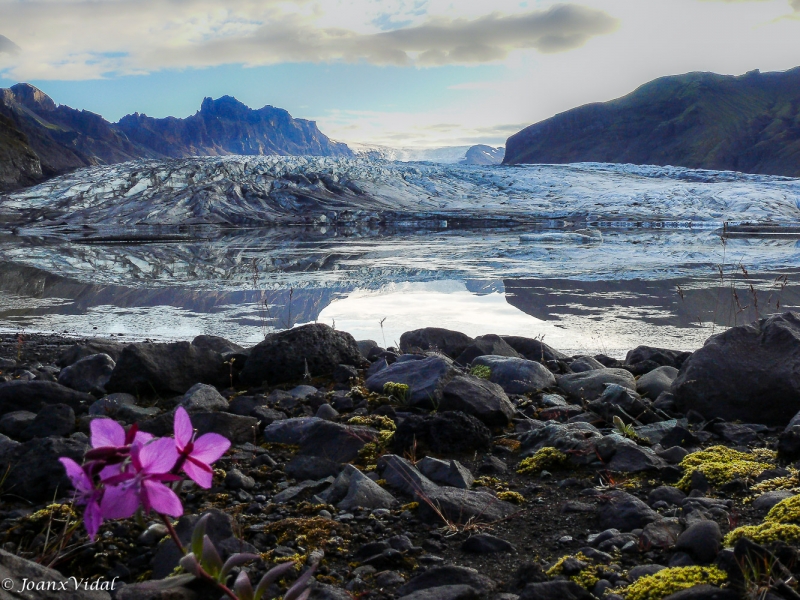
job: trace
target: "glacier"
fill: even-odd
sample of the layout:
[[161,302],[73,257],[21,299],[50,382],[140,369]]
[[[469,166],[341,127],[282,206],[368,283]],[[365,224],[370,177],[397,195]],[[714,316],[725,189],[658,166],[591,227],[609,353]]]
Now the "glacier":
[[267,225],[352,224],[367,226],[424,222],[444,225],[527,224],[549,219],[600,225],[670,227],[718,227],[725,223],[766,223],[790,225],[800,223],[800,179],[669,167],[585,163],[566,165],[480,166],[400,162],[350,158],[266,156],[231,156],[165,160],[140,160],[113,165],[84,168],[24,190],[0,196],[0,222],[18,225],[161,226],[202,224],[263,226]]

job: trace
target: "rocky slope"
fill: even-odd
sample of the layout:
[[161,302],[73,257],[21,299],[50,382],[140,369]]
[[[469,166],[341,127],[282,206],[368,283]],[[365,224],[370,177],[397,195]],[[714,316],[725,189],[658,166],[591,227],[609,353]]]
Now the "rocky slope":
[[582,106],[528,127],[508,139],[504,164],[543,163],[605,162],[682,166],[697,168],[792,176],[800,176],[800,67],[785,72],[761,73],[754,71],[738,77],[704,73],[694,73],[657,79],[642,86],[629,95],[613,101]]
[[487,145],[480,144],[470,147],[467,151],[464,158],[459,164],[484,165],[492,165],[502,163],[504,155],[504,147],[499,147],[495,148]]
[[[293,118],[284,110],[267,106],[254,111],[227,95],[217,100],[205,99],[199,112],[185,119],[170,118],[156,119],[139,114],[129,115],[116,124],[110,123],[97,114],[56,104],[51,98],[33,86],[22,83],[0,91],[0,114],[7,118],[0,127],[0,152],[10,157],[2,162],[5,172],[0,180],[0,190],[11,189],[86,166],[119,163],[138,158],[158,158],[239,154],[321,155],[352,156],[346,145],[331,141],[319,131],[314,122]],[[20,133],[27,138],[29,150],[24,151],[19,148]],[[38,160],[40,173],[35,168],[31,149]]]

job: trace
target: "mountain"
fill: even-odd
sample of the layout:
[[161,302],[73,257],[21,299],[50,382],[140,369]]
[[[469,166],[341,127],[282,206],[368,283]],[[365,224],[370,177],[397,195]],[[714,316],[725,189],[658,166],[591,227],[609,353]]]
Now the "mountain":
[[157,119],[138,114],[128,115],[115,124],[94,113],[57,104],[42,91],[25,82],[0,91],[0,190],[23,186],[86,166],[118,163],[140,158],[166,158],[239,154],[254,155],[268,154],[291,155],[348,156],[353,154],[346,145],[332,141],[321,133],[313,121],[292,118],[287,111],[269,106],[254,111],[228,95],[214,101],[207,97],[196,114],[184,119],[173,118]]
[[485,165],[490,165],[501,164],[504,157],[504,147],[499,147],[495,148],[487,145],[480,144],[470,147],[467,151],[463,160],[459,164]]
[[508,139],[504,164],[598,162],[666,165],[800,177],[800,67],[784,72],[763,73],[753,71],[741,76],[726,76],[710,73],[693,73],[657,79],[642,86],[627,96],[609,102],[590,104],[562,113],[524,129]]

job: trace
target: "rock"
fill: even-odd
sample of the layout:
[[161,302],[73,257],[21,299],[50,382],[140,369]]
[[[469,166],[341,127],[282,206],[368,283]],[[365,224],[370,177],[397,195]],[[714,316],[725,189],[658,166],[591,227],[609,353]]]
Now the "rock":
[[307,385],[300,385],[293,388],[288,392],[290,396],[295,399],[302,400],[306,399],[309,396],[317,393],[319,391],[315,387]]
[[95,416],[101,416],[114,417],[121,406],[126,405],[135,405],[136,399],[133,395],[121,393],[107,395],[101,398],[89,406],[88,414]]
[[445,485],[462,489],[469,489],[472,485],[474,481],[474,477],[469,470],[456,460],[445,461],[438,459],[426,456],[416,464],[417,469],[424,475],[432,481],[440,485]]
[[690,526],[679,536],[675,549],[679,551],[684,551],[688,553],[701,563],[709,563],[714,560],[721,547],[722,535],[718,524],[715,521],[707,520],[697,522]]
[[[215,545],[224,561],[230,555],[237,552],[258,552],[253,546],[235,537],[233,532],[231,516],[217,509],[211,509],[200,514],[182,516],[174,526],[178,537],[185,546],[189,545],[194,527],[198,520],[207,513],[211,515],[206,524],[206,533]],[[162,579],[171,573],[177,565],[181,554],[174,543],[161,543],[152,561],[153,571],[152,575],[153,579]]]
[[228,409],[228,401],[212,386],[199,383],[188,389],[179,403],[191,414],[198,412],[210,412],[223,411]]
[[108,392],[125,392],[144,397],[150,397],[156,395],[167,396],[184,393],[197,383],[204,383],[220,388],[230,386],[230,371],[224,357],[217,352],[201,347],[197,347],[187,342],[157,343],[142,342],[127,345],[122,352],[108,382],[105,387]]
[[488,426],[503,428],[509,425],[516,410],[501,387],[494,383],[474,376],[456,376],[443,388],[442,397],[438,410],[443,411],[460,411],[474,416]]
[[485,475],[485,474],[492,475],[500,475],[504,474],[509,470],[505,462],[497,456],[489,455],[484,458],[477,468],[478,473]]
[[493,356],[489,355],[476,357],[472,362],[472,366],[479,365],[489,367],[491,373],[488,380],[501,386],[506,393],[522,395],[528,393],[536,393],[547,388],[555,387],[556,381],[552,373],[541,363],[521,358]]
[[371,352],[375,350],[379,349],[378,343],[373,340],[357,340],[356,343],[363,358],[369,361]]
[[593,595],[573,581],[556,580],[538,583],[531,583],[526,585],[519,597],[519,600],[596,600]]
[[235,468],[228,471],[225,478],[225,486],[234,490],[239,489],[252,490],[255,486],[255,480],[238,469]]
[[450,565],[435,567],[429,569],[414,577],[396,591],[399,596],[410,594],[417,591],[444,586],[463,585],[471,587],[482,595],[490,594],[495,590],[496,584],[489,578],[472,568]]
[[646,362],[653,363],[658,366],[668,366],[679,369],[691,354],[690,352],[671,350],[646,346],[640,346],[628,352],[624,363],[631,366]]
[[119,592],[114,596],[114,600],[197,600],[197,595],[193,590],[186,586],[193,581],[193,576],[185,574],[158,580],[152,580],[139,583],[128,584],[120,588]]
[[400,350],[406,353],[411,353],[417,351],[439,351],[454,359],[460,355],[474,340],[470,337],[462,333],[441,328],[429,327],[403,333],[400,339]]
[[538,362],[549,368],[551,371],[560,372],[559,361],[563,361],[568,358],[566,355],[554,349],[540,340],[518,336],[502,336],[503,340],[507,343],[517,352],[526,359]]
[[789,498],[795,495],[791,490],[774,490],[763,493],[754,500],[752,505],[755,510],[761,513],[766,514],[771,508],[784,499]]
[[661,447],[670,448],[676,446],[684,448],[693,448],[699,446],[701,442],[701,439],[681,425],[676,425],[675,427],[665,433],[659,442],[663,446]]
[[442,400],[442,391],[447,384],[457,373],[446,360],[436,357],[429,357],[424,359],[394,364],[383,369],[372,375],[366,380],[365,384],[369,391],[382,393],[385,384],[389,382],[409,385],[409,390],[406,400],[410,406],[432,409]]
[[678,372],[676,368],[669,366],[661,366],[643,375],[637,380],[636,387],[636,391],[643,396],[646,396],[653,400],[657,399],[661,393],[669,391],[673,382],[677,378]]
[[267,426],[262,433],[265,442],[292,445],[299,445],[300,441],[310,428],[322,420],[315,417],[303,417],[286,419],[285,414],[283,419],[277,420]]
[[300,449],[299,454],[303,455],[320,456],[339,463],[351,462],[358,458],[358,452],[367,444],[377,440],[377,431],[366,427],[346,425],[317,419],[312,425],[307,428],[299,441]]
[[661,517],[643,502],[637,498],[625,492],[618,490],[612,490],[606,494],[606,501],[599,506],[599,519],[600,527],[604,529],[617,529],[622,532],[628,532],[645,527],[649,523],[657,520]]
[[228,401],[226,412],[228,412],[242,416],[254,416],[250,414],[255,408],[265,405],[266,399],[262,396],[237,396]]
[[458,365],[469,365],[476,357],[488,355],[521,358],[520,354],[515,351],[510,345],[499,336],[492,334],[476,337],[471,344],[454,360]]
[[649,564],[647,565],[641,565],[634,567],[628,571],[628,578],[632,583],[644,576],[652,575],[665,569],[664,565],[654,564]]
[[716,423],[709,428],[724,440],[739,446],[745,446],[758,440],[758,434],[752,426],[727,422],[725,423]]
[[284,471],[288,477],[298,480],[317,480],[338,475],[342,468],[342,463],[336,462],[323,457],[314,456],[296,455],[284,466]]
[[261,405],[259,405],[249,412],[249,416],[257,419],[259,423],[259,427],[263,429],[276,422],[287,419],[286,413]]
[[548,422],[535,429],[520,436],[520,456],[524,458],[533,455],[538,450],[544,447],[553,447],[568,455],[571,463],[578,464],[588,464],[598,459],[595,453],[595,445],[604,436],[591,424],[582,422],[561,424],[552,422]]
[[630,440],[625,439],[625,442],[618,444],[612,458],[607,464],[607,469],[613,472],[630,473],[637,473],[660,470],[666,467],[667,463],[653,452],[650,448],[643,447]]
[[272,502],[279,504],[297,500],[317,494],[326,490],[334,483],[333,477],[328,477],[323,479],[314,481],[312,480],[303,481],[296,485],[288,487],[275,495],[272,499]]
[[668,550],[674,546],[683,529],[678,521],[674,519],[666,519],[653,522],[646,525],[639,537],[639,547],[646,551],[655,550]]
[[399,600],[478,600],[482,597],[480,593],[470,586],[461,584],[441,586],[419,590],[410,594],[402,596]]
[[[653,444],[659,444],[662,440],[673,428],[681,423],[686,424],[684,420],[671,419],[668,420],[642,425],[635,426],[634,429],[639,436],[648,439]],[[650,408],[655,408],[651,403]],[[646,403],[648,401],[644,399],[642,401]]]
[[309,586],[311,590],[311,594],[308,598],[308,600],[352,600],[353,596],[347,591],[338,587],[317,582],[312,578],[311,582]]
[[334,370],[332,377],[337,383],[346,384],[358,377],[358,369],[351,365],[339,364]]
[[574,358],[569,364],[570,368],[574,373],[578,373],[605,368],[605,365],[590,356],[579,356]]
[[[738,600],[742,597],[734,589],[723,589],[706,584],[702,584],[685,589],[665,597],[664,600]],[[767,595],[764,600],[773,600],[774,596]]]
[[111,357],[114,362],[118,360],[126,344],[124,343],[101,338],[95,338],[86,340],[71,346],[61,353],[56,362],[57,365],[63,368],[67,367],[75,363],[84,358],[98,354],[105,354]]
[[4,492],[13,494],[32,502],[51,501],[57,489],[63,494],[67,494],[72,487],[58,458],[67,457],[81,463],[89,444],[70,438],[49,437],[51,438],[37,438],[21,444],[0,444],[0,472],[4,473],[10,468],[3,487]]
[[329,404],[322,404],[316,412],[315,417],[325,420],[330,421],[334,421],[340,414]]
[[[122,589],[123,585],[119,582],[103,578],[98,580],[98,587],[103,586],[101,590],[89,590],[74,585],[72,581],[57,571],[0,549],[0,578],[3,582],[3,586],[0,596],[4,600],[111,600],[109,592]],[[25,580],[30,584],[42,584],[36,589],[24,591],[21,589]],[[7,589],[6,582],[11,582],[14,586],[12,590]]]
[[82,392],[103,394],[106,385],[116,364],[114,360],[107,354],[95,354],[83,358],[60,371],[58,378],[58,383],[75,390]]
[[22,432],[33,422],[37,415],[35,413],[27,411],[14,411],[4,414],[0,420],[0,433],[15,439],[19,439]]
[[237,354],[246,354],[247,350],[243,347],[219,336],[203,335],[198,335],[192,340],[191,344],[197,348],[213,351],[222,355]]
[[652,490],[648,495],[648,504],[651,506],[657,502],[662,501],[675,506],[680,506],[686,497],[685,493],[679,489],[671,486],[663,485]]
[[77,413],[85,412],[96,399],[91,395],[73,390],[57,383],[41,381],[13,381],[5,383],[0,383],[0,416],[12,411],[27,410],[38,413],[44,407],[55,404],[65,404],[69,406]]
[[428,452],[440,455],[458,455],[476,451],[487,451],[491,446],[491,432],[484,424],[474,417],[457,411],[448,411],[429,415],[408,415],[399,425],[390,443],[391,448],[396,452],[402,453],[416,447],[418,453]]
[[[694,409],[708,419],[720,417],[726,420],[771,425],[785,425],[800,410],[800,379],[796,375],[800,368],[800,314],[788,312],[754,322],[748,325],[735,327],[709,338],[704,345],[687,359],[672,387],[678,408],[683,411]],[[763,402],[764,397],[771,400],[767,403]]]
[[335,503],[340,510],[353,511],[359,508],[373,509],[382,508],[391,508],[397,504],[396,500],[391,494],[351,465],[346,465],[334,483],[333,489],[339,488],[345,492],[344,498],[337,498],[328,496],[328,501]]
[[302,380],[307,370],[311,377],[331,374],[339,364],[360,365],[363,360],[354,338],[348,333],[334,330],[326,324],[316,323],[301,326],[268,335],[265,340],[252,349],[243,369],[240,374],[240,380],[243,384],[255,386],[267,382],[271,385],[287,382]]
[[591,401],[586,405],[590,410],[599,415],[610,424],[615,416],[620,418],[627,424],[652,424],[663,419],[652,410],[649,401],[643,399],[634,390],[615,384],[609,384],[598,399]]
[[604,368],[574,374],[564,375],[557,378],[557,386],[574,400],[593,400],[601,396],[608,384],[616,384],[632,391],[636,389],[636,383],[632,374],[624,369]]
[[202,412],[193,414],[191,419],[198,436],[211,432],[222,435],[235,444],[250,442],[255,444],[258,433],[258,421],[252,417],[244,417],[223,412]]
[[483,533],[479,533],[468,538],[462,544],[461,549],[465,552],[480,554],[487,554],[507,552],[515,552],[516,550],[510,542],[489,534]]
[[673,447],[663,450],[657,452],[658,455],[669,463],[675,465],[679,464],[689,453],[687,450],[678,446],[673,446]]
[[20,439],[27,440],[52,436],[67,436],[74,432],[76,427],[75,413],[70,406],[63,404],[55,404],[42,409],[33,421],[20,435]]

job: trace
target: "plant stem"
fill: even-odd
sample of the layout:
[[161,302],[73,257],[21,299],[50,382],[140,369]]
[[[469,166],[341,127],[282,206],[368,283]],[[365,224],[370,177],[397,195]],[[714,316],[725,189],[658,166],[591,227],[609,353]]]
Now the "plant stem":
[[200,574],[211,583],[216,587],[224,594],[233,600],[239,600],[232,590],[230,590],[227,586],[213,578],[210,574],[207,573],[201,568]]
[[159,513],[159,515],[167,528],[170,535],[172,539],[182,554],[186,555],[186,550],[183,545],[178,536],[172,524],[168,518],[164,515]]

